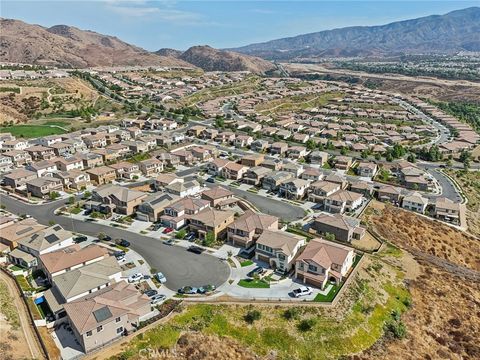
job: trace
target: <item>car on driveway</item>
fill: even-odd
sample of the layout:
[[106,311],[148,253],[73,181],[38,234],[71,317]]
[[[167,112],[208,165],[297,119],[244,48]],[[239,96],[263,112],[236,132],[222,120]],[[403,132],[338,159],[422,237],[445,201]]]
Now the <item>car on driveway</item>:
[[162,294],[160,294],[153,296],[151,299],[151,304],[154,305],[159,303],[165,300],[166,298],[166,296]]
[[215,285],[205,285],[200,287],[199,287],[197,291],[200,294],[204,294],[209,293],[215,291],[216,288]]
[[304,296],[313,294],[312,293],[312,289],[306,286],[300,286],[302,287],[293,290],[292,293],[294,297],[298,298]]
[[137,273],[130,275],[128,278],[128,282],[131,283],[137,282],[143,279],[143,274],[141,273]]
[[206,182],[211,183],[215,183],[215,178],[214,177],[210,177],[206,179]]
[[175,240],[173,239],[167,239],[169,240],[165,240],[164,239],[163,244],[167,245],[171,245],[170,246],[175,244]]
[[157,292],[159,291],[152,289],[145,291],[144,294],[149,297],[151,298],[159,293]]
[[250,271],[247,275],[249,277],[253,277],[258,275],[258,276],[262,275],[265,271],[265,269],[261,267],[256,267],[256,268]]
[[185,294],[189,295],[196,294],[198,293],[198,289],[194,287],[189,286],[185,286],[181,288],[178,291],[179,294]]
[[165,276],[162,272],[159,272],[155,274],[155,278],[161,283],[165,283],[167,280]]
[[192,245],[193,246],[190,246],[187,250],[196,254],[200,254],[204,252],[206,250],[202,248],[201,247]]
[[130,247],[130,242],[124,239],[118,239],[114,242],[118,245],[125,247]]
[[74,242],[77,243],[77,244],[88,240],[87,236],[78,236],[74,238]]
[[166,227],[168,228],[164,229],[163,233],[166,234],[173,232],[174,229],[170,227]]

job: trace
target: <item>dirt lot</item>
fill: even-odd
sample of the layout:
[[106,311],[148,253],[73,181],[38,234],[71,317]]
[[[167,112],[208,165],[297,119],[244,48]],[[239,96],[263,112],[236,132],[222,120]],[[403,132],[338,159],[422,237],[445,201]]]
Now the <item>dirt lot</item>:
[[423,254],[427,257],[433,256],[451,263],[477,271],[480,271],[480,243],[477,239],[447,225],[441,223],[398,208],[390,205],[383,206],[377,202],[371,202],[375,204],[365,211],[363,220],[367,222],[373,231],[382,238],[387,240],[417,255],[416,251]]

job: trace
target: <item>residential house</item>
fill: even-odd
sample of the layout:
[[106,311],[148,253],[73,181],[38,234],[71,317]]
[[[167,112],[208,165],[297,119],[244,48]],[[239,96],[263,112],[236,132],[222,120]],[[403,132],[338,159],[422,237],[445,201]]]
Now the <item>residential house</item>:
[[142,203],[138,206],[136,214],[136,218],[139,220],[144,221],[156,222],[160,220],[161,215],[163,215],[165,208],[180,199],[178,196],[172,194],[164,193],[154,194],[147,196]]
[[31,218],[27,218],[14,223],[8,226],[1,228],[0,235],[0,242],[10,247],[11,251],[12,250],[17,247],[19,240],[25,237],[29,236],[46,228],[46,226],[39,224],[35,219]]
[[58,157],[53,160],[58,170],[62,171],[79,170],[83,170],[84,168],[82,159],[78,157],[74,156],[70,156],[65,158],[63,157]]
[[262,153],[266,151],[269,145],[268,141],[260,139],[257,139],[250,144],[250,149],[258,153]]
[[112,165],[108,166],[115,170],[117,180],[118,179],[130,179],[128,180],[138,179],[141,175],[141,173],[139,167],[136,163],[132,163],[124,161],[114,164],[110,164]]
[[64,188],[67,188],[79,190],[85,188],[91,184],[90,180],[90,176],[86,173],[82,171],[78,170],[72,170],[68,171],[62,171],[54,173],[52,176],[61,180]]
[[295,260],[295,279],[301,280],[305,284],[311,285],[324,290],[329,281],[339,286],[342,283],[353,265],[355,257],[355,253],[352,248],[339,244],[320,239],[312,239],[303,250],[301,254]]
[[190,219],[190,225],[189,223],[190,230],[196,232],[198,236],[201,240],[205,238],[207,234],[211,233],[215,239],[221,238],[225,235],[227,227],[234,221],[235,211],[228,211],[218,210],[211,208],[207,208],[197,214],[191,216]]
[[424,197],[419,193],[417,192],[413,192],[413,193],[408,195],[403,198],[402,203],[402,208],[408,210],[417,212],[423,214],[425,211],[428,204],[428,199]]
[[38,144],[45,147],[49,147],[55,144],[62,142],[62,136],[60,135],[50,135],[48,136],[40,137],[33,140],[33,143]]
[[243,178],[243,182],[247,184],[254,185],[260,185],[264,177],[268,175],[273,171],[263,166],[257,166],[248,169]]
[[99,166],[101,167],[92,168],[88,170],[86,170],[86,172],[90,177],[91,181],[97,186],[110,183],[111,182],[116,179],[116,173],[115,169],[112,168],[107,166]]
[[288,157],[292,159],[299,159],[303,158],[307,156],[308,152],[306,148],[302,146],[292,146],[288,148],[287,153]]
[[9,158],[14,165],[18,166],[28,164],[32,162],[32,159],[30,155],[26,151],[22,150],[10,150],[3,153],[3,157]]
[[3,177],[5,185],[10,187],[14,189],[24,186],[28,181],[35,179],[38,177],[36,172],[24,169],[16,169],[6,174]]
[[46,160],[42,160],[40,161],[31,163],[26,166],[26,169],[32,171],[36,172],[37,176],[40,177],[50,173],[54,172],[58,169],[57,168],[56,164],[52,161]]
[[264,230],[258,238],[256,242],[255,256],[256,260],[263,261],[269,264],[269,266],[275,270],[283,273],[287,273],[291,270],[294,263],[294,259],[298,252],[306,243],[306,239],[301,236],[281,231]]
[[336,240],[347,242],[350,242],[354,239],[361,239],[365,235],[366,229],[360,226],[360,221],[359,219],[337,213],[338,214],[328,214],[324,213],[317,216],[314,220],[311,226],[319,235],[333,234]]
[[341,189],[325,197],[324,204],[324,210],[333,213],[339,213],[350,212],[360,207],[363,201],[363,197],[362,194]]
[[273,155],[279,154],[280,156],[286,153],[288,149],[288,144],[283,142],[274,142],[270,147],[270,153]]
[[279,189],[279,195],[284,197],[288,199],[298,200],[303,199],[307,192],[310,182],[309,180],[299,179],[295,178],[287,181],[280,184]]
[[263,233],[264,230],[278,230],[279,224],[278,218],[274,216],[258,213],[256,213],[250,210],[248,210],[227,227],[227,240],[232,242],[236,246],[240,246],[244,248],[248,248],[254,245],[259,236]]
[[341,185],[335,183],[324,181],[317,181],[310,184],[308,199],[310,201],[324,205],[325,199],[341,189]]
[[49,160],[55,157],[55,153],[53,149],[49,147],[47,147],[40,145],[36,145],[27,148],[23,151],[26,151],[31,157],[33,161],[48,160]]
[[220,158],[215,158],[215,159],[211,161],[206,164],[206,167],[208,174],[215,176],[221,176],[223,171],[224,167],[232,161]]
[[234,143],[235,147],[240,148],[246,147],[250,145],[253,141],[254,140],[252,136],[246,135],[237,135],[234,141]]
[[188,222],[191,216],[197,214],[203,210],[209,208],[210,204],[208,200],[201,199],[188,197],[178,199],[178,200],[165,207],[164,212],[160,217],[160,220],[163,225],[170,227],[176,230],[188,224]]
[[9,157],[0,155],[0,173],[3,173],[8,172],[12,170],[14,165],[12,159]]
[[165,187],[166,186],[170,185],[176,182],[184,182],[184,179],[177,176],[176,174],[172,173],[162,173],[164,174],[159,174],[156,178],[154,183],[154,187],[156,191],[163,191]]
[[84,168],[93,168],[98,166],[102,166],[104,163],[102,155],[93,153],[83,153],[78,155],[78,157],[82,160]]
[[62,180],[51,176],[45,176],[37,178],[27,181],[26,184],[27,192],[36,197],[40,198],[44,198],[52,194],[52,192],[56,192],[63,191],[63,184]]
[[374,177],[378,170],[378,168],[376,164],[372,162],[360,162],[357,167],[356,170],[358,176],[372,178]]
[[95,135],[90,135],[83,138],[83,140],[87,147],[91,149],[107,147],[107,140],[105,134],[97,134]]
[[450,222],[454,224],[459,225],[462,223],[462,219],[465,215],[465,204],[456,203],[449,199],[444,197],[437,197],[434,202],[434,208],[433,213],[434,217],[444,221]]
[[265,156],[262,154],[250,154],[242,156],[241,160],[241,164],[245,166],[250,167],[260,166],[261,164],[264,160]]
[[234,197],[234,193],[227,189],[223,187],[219,186],[215,186],[211,188],[204,190],[201,194],[201,198],[209,201],[211,207],[220,209],[226,207],[236,204],[238,200]]
[[195,180],[185,181],[183,182],[177,181],[165,186],[164,191],[168,193],[176,195],[180,197],[193,196],[197,194],[201,191],[201,187],[199,182]]
[[65,310],[74,335],[79,342],[83,350],[87,352],[110,343],[114,340],[122,336],[125,332],[133,330],[139,323],[141,319],[146,317],[151,311],[150,299],[146,295],[142,295],[134,286],[121,281],[93,294],[69,303],[65,305]]
[[401,199],[402,193],[400,189],[392,186],[390,185],[384,185],[379,187],[377,191],[377,196],[380,201],[384,201],[389,202],[396,204],[399,204]]
[[282,183],[286,182],[294,178],[294,176],[291,172],[281,171],[275,171],[264,177],[262,183],[262,188],[273,192],[277,191]]
[[92,191],[92,200],[100,202],[110,207],[112,211],[114,211],[119,214],[126,215],[130,215],[134,214],[138,207],[147,196],[147,194],[143,192],[116,185],[109,184],[105,184]]
[[309,168],[305,168],[300,177],[305,180],[316,181],[320,180],[323,178],[323,174],[319,169],[311,167],[307,167]]
[[347,170],[351,167],[353,159],[351,157],[345,156],[337,156],[335,159],[335,168],[339,170]]
[[222,170],[222,177],[233,180],[240,180],[248,170],[248,167],[241,164],[236,163],[232,162],[230,162],[224,166]]
[[163,170],[163,162],[155,158],[151,158],[151,159],[144,160],[139,162],[139,164],[140,170],[144,176],[150,177],[155,176],[162,172]]
[[298,177],[303,173],[304,169],[303,165],[291,162],[285,162],[282,167],[282,171],[284,171],[292,173],[295,176],[293,177]]

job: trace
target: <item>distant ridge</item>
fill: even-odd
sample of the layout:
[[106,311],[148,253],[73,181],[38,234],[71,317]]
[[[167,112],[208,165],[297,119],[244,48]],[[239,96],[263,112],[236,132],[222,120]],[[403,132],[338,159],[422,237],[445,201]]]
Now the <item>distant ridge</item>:
[[465,9],[453,11],[444,15],[435,15],[409,20],[401,21],[379,26],[356,26],[318,32],[249,45],[230,50],[274,60],[290,60],[298,58],[329,57],[380,56],[385,56],[403,54],[451,54],[463,51],[480,51],[480,7],[473,7]]

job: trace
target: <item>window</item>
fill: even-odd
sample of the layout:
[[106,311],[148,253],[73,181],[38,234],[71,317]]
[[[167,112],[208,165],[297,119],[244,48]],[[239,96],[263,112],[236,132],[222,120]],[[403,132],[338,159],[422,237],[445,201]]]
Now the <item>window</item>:
[[119,318],[118,316],[115,320],[116,323],[120,322],[121,320],[120,316]]
[[122,328],[124,327],[120,327],[116,329],[116,333],[118,334],[122,333],[124,329]]
[[310,271],[316,272],[317,271],[317,267],[313,265],[309,265],[308,268],[309,272]]
[[86,337],[88,337],[92,336],[92,331],[87,331],[86,333]]
[[97,328],[97,332],[101,332],[103,330],[103,326],[98,326]]

